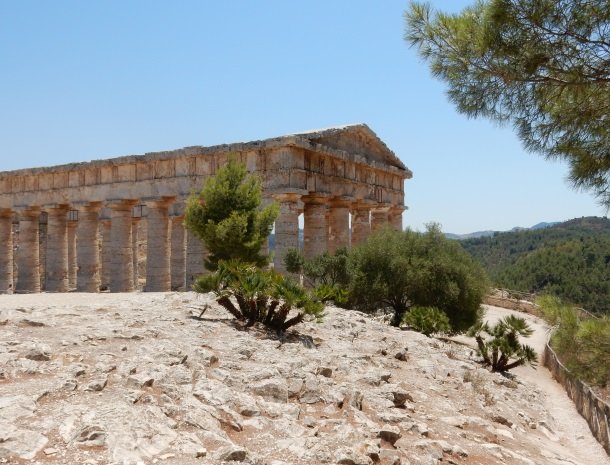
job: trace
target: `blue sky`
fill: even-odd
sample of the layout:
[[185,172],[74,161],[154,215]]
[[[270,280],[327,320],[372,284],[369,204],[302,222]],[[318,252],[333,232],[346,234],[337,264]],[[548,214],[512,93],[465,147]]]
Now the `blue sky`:
[[[432,79],[426,65],[402,39],[407,1],[317,0],[294,2],[282,0],[182,1],[107,1],[103,2],[3,0],[0,9],[0,171],[135,154],[194,145],[210,145],[265,138],[310,129],[357,122],[366,122],[415,174],[406,184],[405,225],[418,229],[431,220],[441,223],[444,231],[462,233],[486,229],[501,230],[538,223],[606,213],[588,193],[574,192],[565,181],[567,166],[525,152],[510,127],[500,128],[484,120],[470,120],[456,112],[445,96],[443,83]],[[431,1],[438,9],[458,11],[472,2],[461,0]]]

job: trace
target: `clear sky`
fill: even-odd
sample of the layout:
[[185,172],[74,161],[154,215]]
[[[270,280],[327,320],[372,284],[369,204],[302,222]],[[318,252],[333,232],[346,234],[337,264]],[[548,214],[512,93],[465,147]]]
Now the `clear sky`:
[[[276,0],[186,1],[60,1],[2,0],[0,4],[0,171],[81,161],[198,145],[210,145],[258,139],[316,128],[359,122],[367,123],[415,174],[406,184],[405,225],[419,230],[429,221],[440,222],[446,232],[463,233],[487,229],[500,230],[591,215],[606,215],[590,194],[574,192],[565,181],[567,166],[525,152],[510,127],[500,128],[483,120],[470,120],[456,112],[445,96],[443,84],[432,79],[426,65],[403,40],[405,0],[320,0],[296,1]],[[458,11],[471,2],[464,0],[439,0],[430,2],[440,9]]]

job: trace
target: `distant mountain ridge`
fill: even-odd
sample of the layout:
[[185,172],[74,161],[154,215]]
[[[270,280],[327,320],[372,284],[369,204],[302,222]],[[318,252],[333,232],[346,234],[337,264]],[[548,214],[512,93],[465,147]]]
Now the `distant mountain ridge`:
[[493,236],[494,234],[504,232],[509,232],[529,230],[536,230],[543,229],[554,226],[561,223],[559,222],[540,222],[528,228],[520,227],[514,227],[509,231],[498,231],[490,230],[478,231],[470,233],[463,234],[445,233],[445,236],[450,239],[463,240],[476,238]]

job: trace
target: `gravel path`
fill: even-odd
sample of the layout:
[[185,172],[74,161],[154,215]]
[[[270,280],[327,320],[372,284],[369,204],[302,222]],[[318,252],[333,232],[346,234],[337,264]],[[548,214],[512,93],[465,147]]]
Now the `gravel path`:
[[[548,370],[541,366],[536,369],[529,367],[519,367],[513,372],[518,376],[538,386],[546,395],[545,406],[553,417],[549,419],[549,438],[556,444],[556,449],[567,456],[572,456],[577,460],[592,465],[610,465],[610,459],[602,447],[593,436],[586,422],[581,416],[561,385],[554,380]],[[534,334],[527,340],[527,344],[531,346],[541,355],[544,351],[549,329],[543,320],[532,315],[492,306],[486,306],[486,319],[492,324],[499,319],[512,314],[526,318],[534,330]]]

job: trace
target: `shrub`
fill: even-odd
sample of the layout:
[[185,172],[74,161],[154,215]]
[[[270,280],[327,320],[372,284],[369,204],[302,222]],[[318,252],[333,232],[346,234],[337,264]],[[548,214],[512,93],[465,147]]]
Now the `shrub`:
[[284,264],[287,271],[291,273],[302,274],[305,278],[308,285],[314,287],[321,285],[340,286],[345,287],[349,281],[349,276],[347,268],[347,264],[349,252],[347,248],[340,248],[333,254],[325,252],[310,259],[305,259],[301,250],[293,249],[289,249],[284,257]]
[[215,270],[220,260],[237,259],[260,266],[266,265],[269,260],[268,256],[261,253],[261,249],[269,235],[279,211],[277,205],[273,204],[261,210],[262,189],[260,180],[255,174],[249,174],[245,165],[230,157],[228,163],[219,169],[216,174],[207,179],[200,193],[191,195],[187,203],[185,213],[185,224],[205,245],[209,253],[204,265],[210,270]]
[[578,310],[571,306],[565,304],[558,298],[550,296],[545,296],[538,299],[537,303],[540,307],[546,320],[554,326],[550,342],[559,357],[568,370],[581,380],[594,385],[605,386],[610,382],[610,316],[606,315],[600,318],[581,318]]
[[[468,335],[475,338],[479,353],[483,359],[483,364],[491,367],[491,372],[504,372],[528,362],[532,366],[537,365],[537,355],[532,347],[519,343],[519,337],[528,337],[534,332],[524,318],[509,315],[491,327],[486,323],[477,323],[468,331]],[[482,338],[485,333],[491,337],[486,339]]]
[[339,286],[339,285],[321,284],[313,290],[314,295],[318,298],[323,302],[332,302],[336,305],[340,307],[344,307],[348,305],[349,299],[349,295],[347,290]]
[[392,324],[398,326],[411,306],[434,307],[444,312],[449,319],[452,331],[463,331],[479,320],[481,315],[480,306],[488,287],[484,270],[462,248],[458,242],[447,240],[437,225],[431,224],[424,234],[409,230],[397,231],[387,228],[374,234],[366,241],[351,251],[348,258],[348,269],[350,273],[349,293],[352,304],[361,311],[373,311],[383,307],[390,307],[394,312]]
[[[237,319],[245,322],[248,327],[258,322],[280,333],[303,321],[306,315],[310,315],[319,320],[323,317],[323,304],[315,299],[298,284],[272,270],[263,270],[253,265],[244,263],[237,260],[230,261],[220,261],[215,272],[198,278],[194,285],[194,290],[201,293],[214,292],[217,297],[217,302],[233,315]],[[296,310],[296,314],[289,318],[291,310]]]
[[445,313],[434,307],[425,307],[415,306],[410,308],[409,312],[403,316],[402,323],[411,327],[417,331],[429,336],[436,333],[445,333],[450,332],[451,327],[449,319]]

